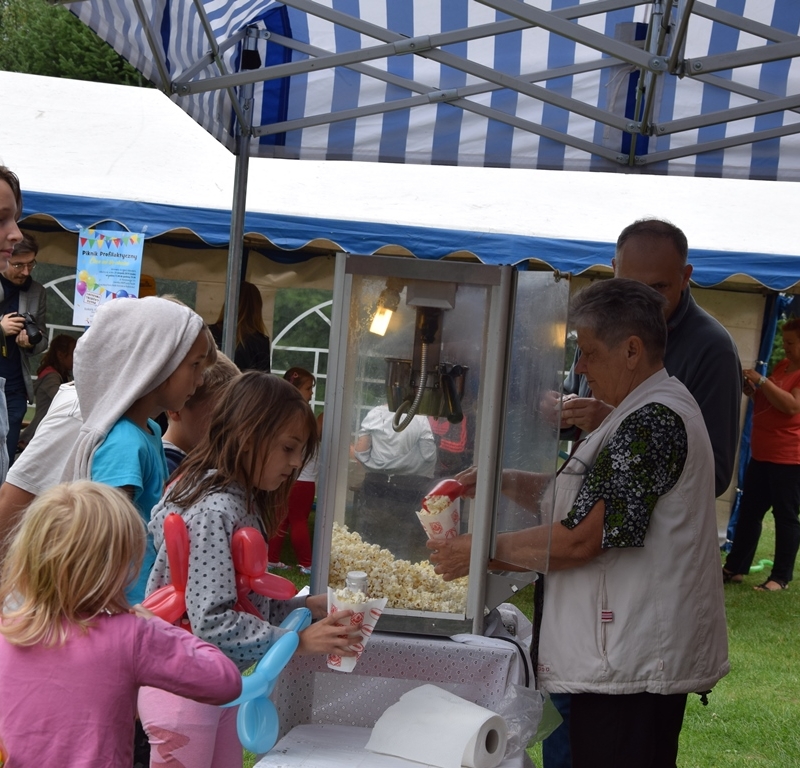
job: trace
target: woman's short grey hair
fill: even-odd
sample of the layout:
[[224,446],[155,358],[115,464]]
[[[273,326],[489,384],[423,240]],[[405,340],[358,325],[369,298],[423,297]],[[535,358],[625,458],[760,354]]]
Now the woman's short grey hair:
[[666,299],[654,289],[638,281],[621,278],[615,278],[596,282],[577,293],[570,303],[570,320],[572,327],[589,329],[607,348],[613,348],[631,336],[636,336],[641,339],[651,362],[663,360],[667,336],[667,327],[664,314]]

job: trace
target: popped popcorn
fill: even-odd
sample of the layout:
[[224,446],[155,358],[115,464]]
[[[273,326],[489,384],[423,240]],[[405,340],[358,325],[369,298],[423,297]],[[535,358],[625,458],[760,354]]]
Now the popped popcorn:
[[426,515],[435,515],[441,513],[451,505],[453,501],[449,496],[439,495],[428,495],[423,501],[422,509],[420,510],[419,514]]
[[412,563],[406,560],[396,560],[390,551],[379,546],[365,542],[357,532],[352,532],[344,525],[334,523],[333,527],[329,576],[329,585],[335,589],[343,589],[348,571],[359,570],[368,573],[368,592],[371,597],[387,597],[387,607],[402,609],[463,614],[466,609],[468,576],[449,582],[444,582],[440,576],[434,572],[433,565],[427,561]]
[[340,601],[356,605],[360,605],[367,602],[368,596],[361,591],[354,591],[346,587],[335,590],[335,597]]

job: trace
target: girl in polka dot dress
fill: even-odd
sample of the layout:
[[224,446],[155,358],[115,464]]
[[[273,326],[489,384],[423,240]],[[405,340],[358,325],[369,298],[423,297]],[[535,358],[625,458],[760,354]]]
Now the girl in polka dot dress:
[[[345,627],[338,623],[352,612],[327,617],[327,595],[317,595],[276,602],[250,592],[249,598],[267,620],[234,609],[238,597],[230,544],[235,531],[244,527],[258,528],[267,538],[278,530],[290,488],[303,465],[315,454],[318,440],[314,415],[300,392],[292,384],[272,375],[252,370],[233,379],[221,394],[211,417],[209,434],[192,450],[180,468],[180,473],[153,511],[150,527],[158,553],[148,584],[148,594],[171,582],[163,532],[164,519],[172,512],[183,517],[189,533],[189,568],[186,595],[187,615],[194,634],[220,648],[243,671],[259,660],[275,640],[287,631],[277,625],[294,607],[307,606],[317,620],[301,633],[297,653],[354,655],[347,647],[361,637],[357,626]],[[242,765],[242,751],[236,735],[236,708],[224,709],[202,705],[153,689],[142,689],[139,700],[140,715],[151,742],[152,766],[174,762],[189,768],[234,768]]]

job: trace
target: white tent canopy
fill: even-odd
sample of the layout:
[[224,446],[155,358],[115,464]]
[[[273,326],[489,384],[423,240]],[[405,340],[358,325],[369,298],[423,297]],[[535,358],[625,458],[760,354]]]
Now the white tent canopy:
[[[535,258],[557,269],[579,273],[597,265],[608,266],[619,229],[639,217],[653,215],[669,218],[684,229],[690,241],[697,284],[713,286],[740,273],[778,290],[800,283],[800,252],[793,212],[800,209],[800,186],[788,183],[507,169],[463,168],[259,159],[252,161],[248,189],[247,238],[261,238],[281,248],[297,250],[313,245],[364,253],[408,253],[424,259],[471,253],[487,263],[516,263]],[[221,246],[228,242],[235,158],[163,94],[153,90],[0,72],[0,88],[14,120],[0,123],[0,160],[19,173],[25,193],[25,215],[49,215],[70,232],[106,219],[151,237],[187,228],[212,245]]]

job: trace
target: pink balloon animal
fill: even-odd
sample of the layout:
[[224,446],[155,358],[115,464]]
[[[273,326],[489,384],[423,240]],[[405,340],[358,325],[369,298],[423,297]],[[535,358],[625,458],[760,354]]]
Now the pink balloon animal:
[[[296,594],[296,586],[289,580],[267,572],[268,558],[267,544],[262,534],[254,528],[249,527],[237,530],[232,537],[232,556],[236,578],[237,598],[235,610],[248,613],[263,618],[248,596],[250,592],[277,599],[289,599]],[[173,513],[166,517],[164,523],[164,534],[171,579],[171,583],[155,591],[144,600],[142,605],[161,618],[173,624],[179,621],[184,628],[191,630],[186,614],[185,594],[189,569],[189,540],[187,528],[182,517]]]
[[267,572],[268,562],[268,551],[266,542],[262,534],[252,527],[246,527],[235,532],[232,538],[232,556],[236,574],[237,596],[236,610],[249,613],[259,618],[263,618],[248,596],[250,592],[277,599],[288,599],[294,596],[297,591],[295,586],[290,580]]
[[[171,583],[155,591],[144,600],[141,605],[166,621],[174,624],[183,618],[186,611],[185,593],[189,568],[188,562],[189,550],[188,532],[183,518],[177,514],[169,514],[164,521],[164,534],[171,579]],[[191,631],[188,619],[182,626]]]

